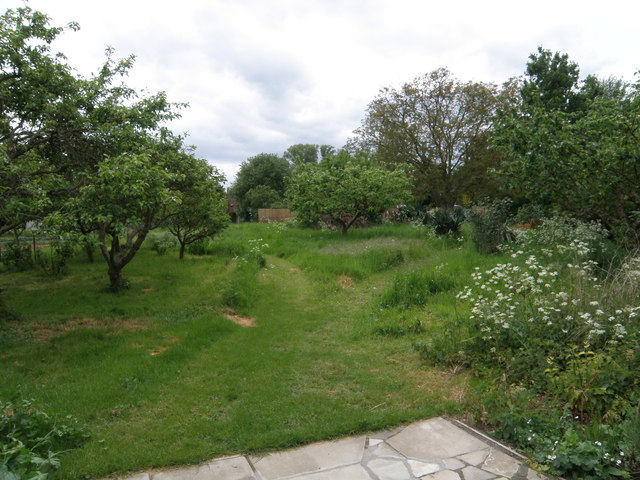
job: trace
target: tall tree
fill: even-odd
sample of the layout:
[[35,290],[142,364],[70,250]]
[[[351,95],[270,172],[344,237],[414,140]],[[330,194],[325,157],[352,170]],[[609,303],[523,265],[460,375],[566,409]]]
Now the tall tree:
[[288,161],[293,165],[299,165],[307,163],[318,163],[318,145],[312,144],[296,144],[289,147],[283,154],[283,158]]
[[523,105],[527,107],[541,108],[546,110],[567,112],[574,111],[579,108],[580,96],[578,91],[579,71],[578,65],[570,60],[567,54],[562,54],[558,52],[553,53],[549,50],[538,47],[537,53],[531,54],[526,67],[525,80],[521,90]]
[[287,196],[291,203],[291,208],[301,220],[315,223],[323,217],[340,226],[342,233],[346,234],[353,224],[359,219],[368,215],[379,214],[391,207],[407,202],[410,197],[410,182],[402,168],[391,169],[370,159],[364,155],[352,156],[343,150],[337,155],[318,164],[306,164],[295,169],[289,182]]
[[489,129],[492,115],[498,101],[498,91],[494,85],[482,83],[460,82],[446,69],[438,69],[403,85],[400,89],[386,88],[370,103],[361,127],[356,132],[355,144],[376,153],[381,160],[390,163],[405,163],[411,167],[416,183],[416,191],[421,191],[443,206],[453,206],[464,191],[463,166],[476,160],[478,141]]

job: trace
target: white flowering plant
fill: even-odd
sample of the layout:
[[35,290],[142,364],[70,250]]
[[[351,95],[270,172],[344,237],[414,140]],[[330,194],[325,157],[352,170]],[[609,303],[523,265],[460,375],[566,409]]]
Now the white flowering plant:
[[[588,425],[623,424],[640,402],[640,291],[631,289],[623,296],[610,294],[621,284],[615,275],[602,275],[593,253],[603,245],[604,233],[596,224],[580,224],[566,219],[556,222],[550,221],[546,229],[518,234],[516,243],[502,249],[508,259],[488,269],[475,268],[470,283],[457,294],[459,317],[448,324],[429,342],[418,345],[418,351],[433,361],[457,366],[466,365],[483,374],[503,379],[506,385],[525,389],[550,408],[569,413],[574,426],[563,426],[562,433],[543,431],[519,435],[516,443],[537,453],[545,452],[539,461],[548,465],[551,472],[570,478],[618,478],[632,460],[611,456],[618,442],[604,429],[593,439],[587,438]],[[633,285],[637,263],[632,258],[623,267],[623,279]],[[606,449],[594,441],[609,445]],[[640,460],[640,451],[634,454]]]

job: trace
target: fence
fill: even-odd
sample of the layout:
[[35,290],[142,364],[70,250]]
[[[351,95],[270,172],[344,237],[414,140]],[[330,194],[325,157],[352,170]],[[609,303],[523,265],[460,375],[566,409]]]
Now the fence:
[[262,223],[283,222],[292,218],[296,215],[288,209],[258,209],[258,221]]

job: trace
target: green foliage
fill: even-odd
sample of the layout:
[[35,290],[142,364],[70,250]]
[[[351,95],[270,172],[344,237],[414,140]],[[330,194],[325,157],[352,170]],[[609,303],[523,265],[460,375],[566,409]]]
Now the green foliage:
[[32,400],[10,400],[0,402],[0,477],[9,480],[32,479],[44,480],[60,466],[59,455],[64,451],[78,447],[88,439],[87,427],[79,424],[77,420],[70,416],[66,417],[64,423],[56,421],[45,413],[34,408]]
[[409,197],[409,182],[403,169],[389,170],[364,156],[352,157],[347,151],[342,151],[338,156],[317,164],[308,164],[296,168],[288,186],[287,197],[291,202],[291,207],[300,221],[314,223],[324,218],[340,227],[344,235],[357,220],[372,215],[378,215],[388,208],[405,203]]
[[465,216],[464,211],[460,208],[441,208],[431,212],[427,212],[424,217],[423,222],[424,224],[433,226],[434,230],[437,235],[446,235],[457,236],[460,234],[462,225],[465,220]]
[[398,337],[406,335],[423,333],[425,329],[424,322],[421,314],[417,313],[408,312],[401,308],[393,310],[387,309],[382,315],[374,316],[373,320],[373,332],[377,335],[383,336]]
[[206,255],[211,253],[208,247],[210,242],[206,239],[202,239],[189,244],[186,248],[187,252],[193,255]]
[[513,203],[510,199],[504,199],[495,201],[487,207],[479,207],[468,212],[468,219],[473,228],[471,238],[474,245],[480,252],[489,254],[497,252],[500,246],[514,240],[514,234],[511,225],[514,218],[515,211],[515,207]]
[[10,271],[23,271],[33,267],[33,258],[31,246],[17,241],[12,241],[2,245],[0,252],[0,260]]
[[578,89],[579,69],[578,65],[570,61],[568,55],[557,52],[553,53],[539,46],[536,54],[530,54],[526,69],[526,79],[522,86],[521,93],[524,104],[528,107],[539,107],[549,111],[557,110],[568,111],[575,110],[578,103]]
[[183,259],[186,246],[213,236],[226,228],[229,223],[229,216],[227,212],[227,201],[222,184],[225,178],[216,169],[204,160],[183,153],[176,156],[177,165],[174,166],[175,171],[180,173],[181,178],[175,187],[180,199],[171,208],[166,225],[170,232],[175,235],[180,245],[179,258]]
[[67,264],[75,252],[75,245],[73,241],[69,239],[59,238],[52,239],[51,245],[47,248],[42,248],[35,251],[35,263],[42,271],[49,275],[62,275],[66,270]]
[[357,137],[356,142],[360,148],[373,152],[384,162],[393,165],[400,163],[409,166],[413,177],[414,191],[419,200],[434,203],[439,206],[451,208],[465,195],[477,189],[479,184],[486,186],[493,183],[488,179],[487,168],[498,166],[499,156],[489,153],[486,137],[491,121],[491,116],[500,98],[494,85],[484,83],[462,82],[455,78],[447,69],[442,68],[416,78],[397,89],[385,87],[369,105],[361,127],[356,131]]
[[141,246],[150,230],[162,222],[173,204],[179,203],[178,191],[171,189],[171,182],[176,180],[178,174],[167,170],[157,157],[147,154],[142,155],[124,155],[120,157],[106,159],[100,164],[92,183],[82,188],[77,206],[82,209],[83,215],[99,224],[98,236],[102,254],[109,267],[109,276],[112,289],[117,290],[123,286],[122,270],[133,258]]
[[[49,25],[49,18],[42,13],[25,7],[6,10],[0,18],[0,95],[2,102],[0,109],[0,145],[2,152],[0,156],[0,235],[22,225],[46,211],[49,203],[48,191],[56,185],[56,168],[60,168],[60,144],[53,140],[57,133],[67,132],[63,140],[71,140],[73,135],[71,131],[80,117],[79,106],[80,83],[73,77],[71,68],[64,62],[64,58],[50,52],[50,44],[66,29]],[[48,154],[46,158],[38,154],[45,148]],[[69,29],[76,30],[78,25],[70,24]]]
[[640,174],[635,167],[639,145],[635,132],[638,128],[640,105],[640,85],[630,85],[620,81],[600,80],[591,76],[578,92],[576,85],[577,67],[564,56],[540,50],[540,55],[532,59],[532,69],[521,91],[521,101],[501,109],[498,113],[492,134],[494,144],[508,157],[500,169],[505,187],[510,194],[575,216],[585,221],[600,220],[618,240],[638,245],[640,200],[637,194],[637,186],[640,182]]
[[[508,389],[519,389],[523,398],[516,409],[486,405],[502,413],[488,421],[498,426],[498,433],[503,438],[533,452],[538,462],[544,463],[551,473],[568,478],[616,478],[624,475],[632,461],[616,453],[626,449],[619,424],[630,425],[640,396],[640,383],[636,373],[640,367],[638,315],[638,294],[618,296],[609,294],[618,290],[615,274],[605,279],[598,275],[594,254],[602,246],[606,234],[599,225],[560,217],[547,219],[536,229],[517,230],[515,242],[508,250],[511,259],[484,271],[478,267],[472,277],[473,283],[458,294],[463,312],[446,323],[441,331],[416,347],[423,357],[435,362],[456,366],[467,365],[487,376],[500,376]],[[531,415],[532,406],[543,401],[550,412],[564,412],[567,423],[541,422]],[[634,264],[631,260],[624,263],[632,269]]]
[[286,179],[291,175],[291,165],[287,160],[274,154],[261,153],[242,162],[234,183],[230,188],[229,193],[232,198],[241,202],[244,211],[246,212],[246,196],[248,192],[259,186],[264,186],[277,193],[280,199],[284,198],[286,186]]
[[257,214],[258,209],[263,208],[281,208],[283,205],[283,201],[281,195],[269,186],[263,185],[259,185],[249,190],[245,195],[243,201],[243,207],[249,209]]
[[167,232],[163,232],[159,233],[156,233],[149,235],[149,241],[151,245],[151,249],[159,255],[164,255],[167,251],[172,249],[176,247],[178,243],[174,236]]
[[293,165],[301,165],[307,163],[318,163],[318,156],[319,146],[314,144],[296,144],[291,146],[284,152],[283,157]]
[[488,420],[495,428],[493,433],[500,439],[516,445],[530,454],[532,460],[543,466],[544,471],[566,479],[581,480],[587,479],[591,480],[629,478],[629,472],[634,460],[634,456],[625,444],[625,426],[617,425],[612,427],[596,424],[589,426],[582,424],[570,414],[558,414],[550,409],[536,406],[536,397],[531,391],[514,389],[506,392],[496,389],[484,398],[483,402],[490,412]]
[[424,306],[430,296],[437,293],[448,291],[456,286],[456,282],[450,276],[439,271],[425,270],[399,274],[395,277],[391,286],[382,296],[380,302],[380,306],[384,308],[394,307],[411,308],[417,306]]

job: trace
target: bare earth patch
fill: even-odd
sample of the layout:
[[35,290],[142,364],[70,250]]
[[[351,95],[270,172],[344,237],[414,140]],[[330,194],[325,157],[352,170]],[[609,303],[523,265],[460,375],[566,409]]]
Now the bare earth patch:
[[35,324],[32,329],[37,341],[42,342],[46,342],[54,338],[79,329],[97,329],[117,327],[127,331],[134,331],[147,330],[149,327],[146,321],[138,318],[124,319],[107,319],[84,318],[70,320],[53,326],[49,325],[45,326],[39,324]]
[[227,319],[241,326],[246,327],[256,327],[256,319],[251,317],[247,317],[236,314],[233,310],[226,310],[222,315]]
[[341,288],[345,289],[353,287],[354,283],[353,279],[350,277],[346,275],[340,275],[338,279]]
[[[166,351],[169,347],[169,345],[162,345],[157,347],[149,353],[152,356],[156,356],[161,354]],[[165,342],[169,344],[173,344],[177,343],[181,341],[181,339],[176,337],[172,337],[165,340]]]

